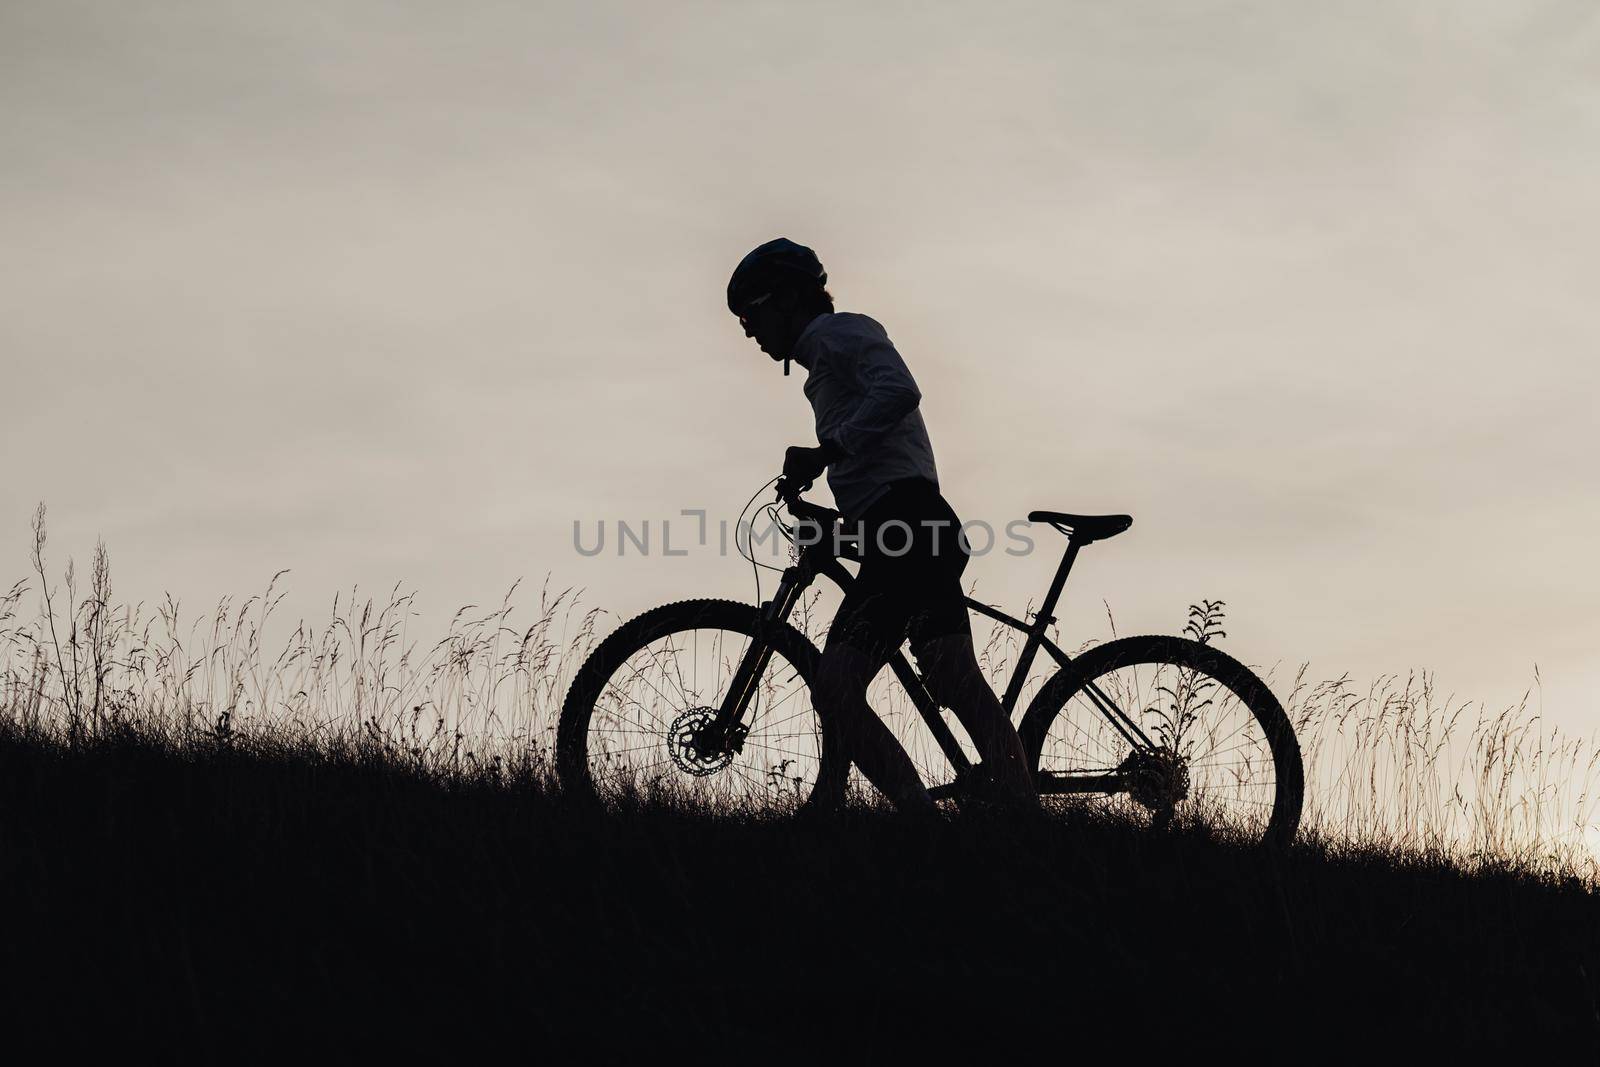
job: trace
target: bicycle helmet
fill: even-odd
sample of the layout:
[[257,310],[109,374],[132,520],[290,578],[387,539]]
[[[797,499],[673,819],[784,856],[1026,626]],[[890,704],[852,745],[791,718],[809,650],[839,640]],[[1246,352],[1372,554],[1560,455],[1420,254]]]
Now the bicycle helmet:
[[787,284],[796,285],[810,284],[820,288],[827,284],[827,275],[814,250],[781,237],[762,244],[747,254],[736,267],[728,283],[727,300],[729,310],[736,315],[742,314],[749,302]]

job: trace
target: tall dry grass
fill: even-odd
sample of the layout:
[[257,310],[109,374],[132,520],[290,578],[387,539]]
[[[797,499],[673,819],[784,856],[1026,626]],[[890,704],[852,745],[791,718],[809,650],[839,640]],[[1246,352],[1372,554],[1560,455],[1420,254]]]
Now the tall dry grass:
[[[396,586],[383,598],[337,595],[322,622],[299,621],[276,643],[267,638],[282,597],[279,572],[258,596],[225,599],[188,619],[169,597],[154,606],[113,602],[109,555],[98,545],[85,584],[70,561],[60,579],[52,579],[43,505],[34,521],[32,574],[0,595],[0,722],[15,734],[68,743],[114,731],[131,731],[185,748],[295,745],[363,752],[442,777],[513,765],[525,773],[549,774],[560,703],[575,671],[614,621],[598,608],[583,608],[574,589],[553,590],[547,580],[527,608],[515,602],[516,584],[493,609],[462,608],[450,619],[444,637],[421,648],[413,637],[414,595]],[[1307,784],[1302,833],[1342,848],[1435,856],[1474,869],[1522,869],[1600,882],[1596,740],[1569,736],[1542,721],[1528,694],[1515,706],[1498,709],[1440,694],[1428,672],[1379,678],[1362,687],[1346,676],[1314,681],[1304,665],[1289,677],[1258,668],[1285,705],[1303,747]],[[926,738],[915,738],[914,710],[885,673],[875,685],[873,702],[917,754],[937,751]],[[1002,685],[1021,645],[1020,634],[979,625],[980,663],[993,682]],[[815,638],[825,622],[809,599],[794,621]],[[1040,669],[1023,690],[1023,706],[1048,675]]]
[[[153,606],[112,602],[109,557],[103,544],[96,547],[91,583],[83,590],[70,561],[61,580],[52,581],[46,558],[47,537],[43,505],[34,519],[33,575],[0,596],[0,719],[26,734],[68,741],[102,730],[136,730],[185,745],[224,743],[243,746],[291,741],[367,749],[440,774],[495,759],[546,765],[560,701],[571,675],[596,641],[600,610],[579,610],[573,590],[539,589],[530,625],[513,627],[515,584],[495,609],[461,608],[450,621],[445,637],[423,648],[411,637],[415,597],[396,586],[383,599],[337,594],[324,622],[297,621],[285,637],[269,646],[268,633],[283,596],[280,571],[257,596],[224,599],[188,619],[170,597]],[[24,601],[37,598],[36,614],[23,620]]]

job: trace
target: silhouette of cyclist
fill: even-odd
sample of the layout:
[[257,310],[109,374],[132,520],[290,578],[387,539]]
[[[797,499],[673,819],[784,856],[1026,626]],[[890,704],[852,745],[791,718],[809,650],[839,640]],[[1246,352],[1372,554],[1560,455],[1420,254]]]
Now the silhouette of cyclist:
[[926,813],[937,810],[908,754],[866,702],[866,687],[907,638],[934,700],[954,711],[976,745],[982,761],[971,783],[976,792],[1028,807],[1038,803],[1020,740],[978,666],[960,577],[970,555],[958,517],[940,492],[932,448],[919,407],[921,393],[882,325],[866,315],[835,311],[823,267],[813,250],[782,237],[754,248],[737,266],[728,284],[727,303],[745,331],[788,374],[791,359],[808,371],[803,389],[814,410],[819,445],[788,447],[783,467],[785,481],[801,490],[825,471],[848,536],[857,536],[862,566],[829,631],[814,688],[816,701],[840,720],[849,754],[873,784],[903,812]]

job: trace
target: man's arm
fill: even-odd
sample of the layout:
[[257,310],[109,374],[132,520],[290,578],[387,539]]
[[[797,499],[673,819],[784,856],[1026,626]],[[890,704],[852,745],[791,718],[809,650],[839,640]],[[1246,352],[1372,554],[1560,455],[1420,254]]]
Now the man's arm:
[[[903,360],[880,327],[864,338],[865,343],[855,352],[856,372],[863,385],[865,395],[853,413],[838,426],[832,444],[838,452],[832,458],[858,453],[880,438],[918,407],[922,395]],[[823,442],[826,449],[831,442]]]

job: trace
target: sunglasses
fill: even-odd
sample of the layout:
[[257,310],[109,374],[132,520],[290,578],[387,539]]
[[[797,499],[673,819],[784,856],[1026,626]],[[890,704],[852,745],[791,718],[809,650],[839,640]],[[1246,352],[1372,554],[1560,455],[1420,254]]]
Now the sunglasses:
[[749,320],[752,316],[755,309],[769,299],[773,294],[770,292],[747,302],[737,318],[742,328],[749,328]]

